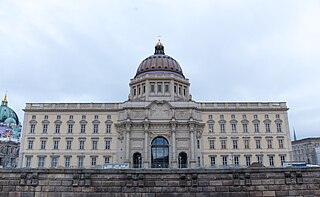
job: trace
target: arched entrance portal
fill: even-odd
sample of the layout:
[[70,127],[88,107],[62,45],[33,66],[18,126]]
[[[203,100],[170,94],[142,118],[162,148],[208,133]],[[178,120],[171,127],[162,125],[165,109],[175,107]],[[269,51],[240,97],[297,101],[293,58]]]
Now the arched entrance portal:
[[169,166],[169,145],[167,140],[163,137],[158,137],[154,139],[151,144],[152,145],[151,148],[152,155],[151,156],[151,167],[154,168],[168,168]]
[[133,154],[133,166],[131,167],[136,168],[142,168],[142,158],[141,153],[137,152]]
[[181,152],[180,154],[179,152],[178,159],[179,164],[178,162],[179,165],[179,168],[187,168],[188,167],[187,164],[187,154],[185,152]]

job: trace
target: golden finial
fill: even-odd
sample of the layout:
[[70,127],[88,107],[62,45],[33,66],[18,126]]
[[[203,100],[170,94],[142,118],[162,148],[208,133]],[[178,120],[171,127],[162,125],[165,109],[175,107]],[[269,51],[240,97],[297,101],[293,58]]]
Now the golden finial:
[[160,41],[161,36],[158,36],[158,37],[157,41],[158,39],[157,45],[161,45],[161,39]]
[[3,101],[6,102],[7,102],[7,90],[6,93],[5,93]]

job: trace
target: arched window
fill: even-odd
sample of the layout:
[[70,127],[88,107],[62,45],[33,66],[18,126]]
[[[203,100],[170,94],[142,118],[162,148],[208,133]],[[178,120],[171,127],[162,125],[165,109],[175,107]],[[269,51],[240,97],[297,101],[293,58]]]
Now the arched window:
[[165,138],[161,137],[156,137],[152,142],[152,148],[151,146],[152,153],[151,157],[152,161],[151,167],[154,168],[168,168],[169,166],[169,146],[168,142]]
[[178,163],[179,161],[178,165],[179,163],[179,168],[187,168],[187,154],[184,152],[180,152],[182,153],[179,153],[178,158]]
[[133,168],[142,168],[142,158],[141,153],[137,152],[133,154]]

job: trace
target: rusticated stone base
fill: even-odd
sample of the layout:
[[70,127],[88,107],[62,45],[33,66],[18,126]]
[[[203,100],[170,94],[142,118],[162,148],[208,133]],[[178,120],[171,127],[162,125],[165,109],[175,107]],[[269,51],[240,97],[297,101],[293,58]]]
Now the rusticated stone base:
[[181,170],[163,169],[127,169],[123,170],[113,169],[104,170],[88,169],[14,169],[11,170],[5,169],[0,169],[0,196],[7,197],[78,197],[82,196],[103,197],[172,197],[170,196],[179,197],[233,197],[278,196],[320,196],[320,169],[316,168],[292,168],[288,169],[282,168],[249,168],[247,169],[188,169]]

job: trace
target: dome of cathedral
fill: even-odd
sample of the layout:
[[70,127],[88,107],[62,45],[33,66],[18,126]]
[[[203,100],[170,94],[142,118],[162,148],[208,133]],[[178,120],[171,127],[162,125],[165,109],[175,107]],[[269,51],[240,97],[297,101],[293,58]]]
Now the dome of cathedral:
[[164,54],[164,47],[160,41],[161,40],[159,40],[155,47],[155,51],[154,55],[152,55],[143,60],[140,64],[137,70],[135,78],[140,75],[147,73],[172,73],[180,75],[180,76],[184,77],[182,70],[179,64],[176,60],[169,56]]
[[0,123],[12,123],[19,124],[19,120],[17,115],[14,110],[13,110],[9,107],[7,105],[8,101],[7,103],[6,97],[5,95],[4,101],[3,99],[1,106],[0,107]]

